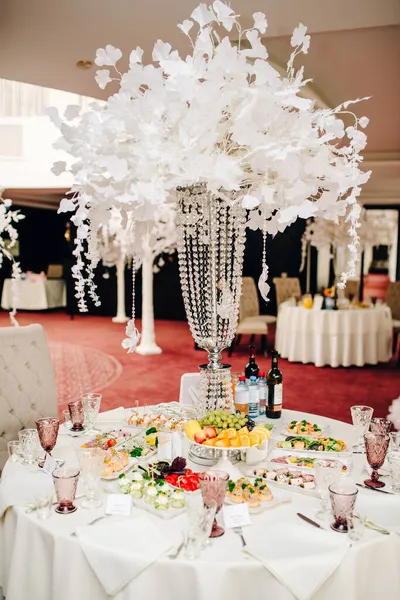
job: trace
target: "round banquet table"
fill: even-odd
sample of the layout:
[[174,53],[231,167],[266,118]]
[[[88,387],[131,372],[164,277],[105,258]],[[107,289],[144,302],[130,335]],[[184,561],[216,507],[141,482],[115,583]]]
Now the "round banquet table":
[[391,355],[391,345],[392,329],[391,312],[389,308],[385,306],[367,309],[327,310],[309,309],[284,303],[280,307],[277,323],[275,346],[281,357],[287,359],[291,362],[314,363],[318,368],[327,365],[332,367],[371,364],[390,361]]
[[[22,279],[18,282],[18,296],[16,308],[20,310],[46,310],[66,306],[66,285],[64,279],[43,279],[37,275],[37,277]],[[6,310],[12,309],[13,303],[12,279],[5,279],[1,299],[1,307]]]
[[[7,600],[86,600],[90,599],[107,600],[108,596],[86,560],[77,537],[70,537],[76,527],[92,521],[95,511],[80,509],[69,515],[58,515],[53,511],[49,520],[39,521],[34,513],[27,514],[25,506],[15,506],[8,509],[0,520],[0,583]],[[217,539],[194,561],[186,560],[182,554],[174,560],[164,556],[144,571],[113,597],[117,600],[138,600],[149,598],[161,600],[256,600],[267,597],[276,600],[293,600],[294,596],[258,561],[248,558],[242,553],[240,538],[228,529],[223,537]],[[366,529],[366,537],[352,546],[341,564],[313,596],[311,600],[335,600],[339,597],[348,600],[398,600],[400,596],[400,534],[384,535]],[[252,515],[252,524],[243,530],[247,543],[262,538],[268,545],[268,539],[263,537],[263,529],[274,522],[303,524],[305,537],[314,528],[298,519],[295,512],[302,512],[313,519],[320,499],[293,492],[291,502],[267,509],[260,514]],[[359,489],[356,510],[385,527],[400,527],[400,497]],[[352,444],[354,440],[353,426],[345,423],[292,411],[284,411],[283,419],[277,422],[278,432],[282,427],[282,420],[304,417],[323,426],[330,425],[330,435]],[[185,514],[166,521],[138,509],[133,509],[136,517],[138,512],[151,519],[163,533],[178,545],[186,522]],[[72,438],[60,434],[53,455],[69,460],[74,452]],[[365,458],[361,455],[354,455],[353,480],[362,481],[367,474],[362,472]],[[3,477],[11,477],[14,469],[30,469],[9,461],[5,466]],[[100,426],[107,431],[106,420]],[[104,514],[104,507],[96,512]]]

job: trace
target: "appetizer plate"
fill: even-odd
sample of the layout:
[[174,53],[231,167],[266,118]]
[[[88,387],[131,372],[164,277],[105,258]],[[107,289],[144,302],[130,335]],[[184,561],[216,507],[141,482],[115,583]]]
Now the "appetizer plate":
[[[343,441],[344,447],[340,450],[314,450],[308,449],[310,444],[316,444],[318,440],[314,438],[308,437],[309,438],[304,437],[304,440],[306,447],[298,447],[299,444],[296,444],[297,447],[294,448],[295,442],[302,442],[303,440],[299,440],[298,438],[303,436],[287,436],[284,438],[276,440],[276,446],[281,452],[286,453],[286,452],[295,453],[300,452],[305,455],[314,456],[333,456],[347,451],[348,452],[346,443]],[[287,437],[293,437],[293,440],[288,440]],[[330,438],[330,440],[334,440],[334,438]],[[279,445],[283,443],[283,447]]]
[[141,435],[138,438],[139,434],[138,433],[130,439],[124,442],[118,446],[118,450],[122,450],[129,453],[136,448],[140,448],[146,452],[140,456],[135,457],[138,461],[145,460],[154,456],[157,452],[157,448],[149,445],[145,440],[145,436]]
[[120,475],[126,473],[134,466],[138,463],[138,460],[134,458],[130,457],[129,456],[128,463],[122,470],[121,470],[110,475],[106,476],[101,476],[101,480],[111,481],[119,479]]
[[314,463],[318,458],[326,460],[338,461],[343,463],[343,474],[349,474],[352,472],[353,464],[353,458],[352,453],[344,451],[341,453],[326,452],[298,451],[288,452],[280,448],[275,448],[269,455],[267,458],[267,466],[274,469],[284,467],[305,469],[310,472],[314,472]]
[[[316,438],[321,437],[329,437],[330,428],[328,424],[327,426],[322,426],[316,423],[309,422],[305,420],[299,421],[293,420],[295,421],[285,421],[282,427],[281,435],[288,436],[300,436]],[[289,428],[293,424],[295,428],[293,430]],[[315,430],[316,427],[319,430]]]
[[82,445],[83,448],[93,448],[98,447],[107,450],[112,447],[119,450],[122,444],[126,443],[126,442],[139,434],[140,433],[135,433],[122,429],[114,429],[109,431],[92,438],[83,444]]
[[146,511],[165,520],[169,520],[186,512],[186,507],[180,508],[170,508],[166,510],[160,510],[156,509],[154,505],[146,503],[143,498],[138,499],[134,498],[133,500],[133,504],[135,507]]
[[[277,506],[284,503],[292,501],[292,497],[287,491],[282,489],[277,488],[270,491],[273,495],[273,499],[269,501],[265,502],[261,502],[259,506],[254,508],[249,507],[249,514],[258,514],[263,512],[267,509]],[[240,504],[233,501],[229,498],[225,496],[224,504],[229,505],[236,505]]]
[[[262,465],[258,465],[249,469],[246,469],[245,474],[248,477],[254,479],[258,477],[266,481],[267,484],[273,486],[273,488],[277,488],[291,492],[295,492],[314,497],[319,497],[319,495],[316,487],[312,489],[303,488],[301,485],[293,485],[287,482],[290,480],[284,481],[278,481],[264,477],[258,474],[262,469],[270,473],[282,471],[286,468],[278,465],[278,469],[273,470],[266,464]],[[302,479],[304,474],[305,478],[315,477],[309,470],[295,469],[288,467],[287,470],[294,474],[298,479]],[[275,490],[273,489],[271,493],[275,494]]]

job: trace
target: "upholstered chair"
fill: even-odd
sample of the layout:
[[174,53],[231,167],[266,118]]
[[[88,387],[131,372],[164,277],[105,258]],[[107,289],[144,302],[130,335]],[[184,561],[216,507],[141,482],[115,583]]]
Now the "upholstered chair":
[[199,373],[186,373],[182,375],[180,385],[180,394],[179,403],[186,405],[191,405],[197,401],[199,397],[200,375]]
[[279,310],[279,305],[295,296],[300,297],[302,293],[301,290],[299,278],[280,277],[278,278],[274,278],[273,281],[276,291],[277,306]]
[[[390,307],[392,315],[393,339],[393,355],[397,351],[398,339],[400,331],[400,281],[395,282],[390,282],[387,287],[386,304]],[[399,356],[399,362],[400,360],[400,354]]]
[[256,335],[261,335],[261,343],[264,354],[266,354],[267,348],[267,343],[268,325],[276,322],[276,317],[271,315],[260,315],[259,299],[255,282],[252,277],[244,277],[242,283],[242,293],[240,301],[239,316],[239,321],[236,330],[236,337],[229,349],[229,357],[232,353],[235,345],[240,343],[242,335],[249,335],[252,343]]
[[7,460],[7,441],[18,438],[18,432],[25,428],[35,427],[35,420],[41,417],[58,415],[54,373],[44,329],[38,324],[20,327],[0,327],[0,471]]

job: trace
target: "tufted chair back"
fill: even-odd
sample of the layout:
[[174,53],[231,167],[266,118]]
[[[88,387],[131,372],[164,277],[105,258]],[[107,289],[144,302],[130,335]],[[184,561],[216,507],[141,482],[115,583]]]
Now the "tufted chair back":
[[53,367],[44,330],[41,325],[36,324],[22,327],[0,327],[0,471],[7,460],[7,441],[18,438],[18,432],[24,428],[35,427],[35,420],[41,417],[52,416],[57,416],[58,411]]
[[298,278],[281,277],[279,278],[274,278],[273,282],[275,285],[276,291],[277,307],[279,308],[280,304],[285,301],[290,299],[294,296],[301,296],[301,291],[300,282]]
[[386,304],[390,307],[392,314],[392,318],[395,320],[400,320],[400,280],[395,282],[390,282],[387,289]]
[[246,318],[260,315],[259,302],[256,285],[254,279],[251,277],[243,277],[242,282],[242,292],[240,300],[239,318],[239,322],[243,321]]

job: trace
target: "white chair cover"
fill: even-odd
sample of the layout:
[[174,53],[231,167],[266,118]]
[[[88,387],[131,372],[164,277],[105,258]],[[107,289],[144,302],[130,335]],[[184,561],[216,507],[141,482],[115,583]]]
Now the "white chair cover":
[[190,406],[191,405],[198,400],[199,396],[200,374],[198,373],[186,373],[181,376],[180,393],[179,403]]

